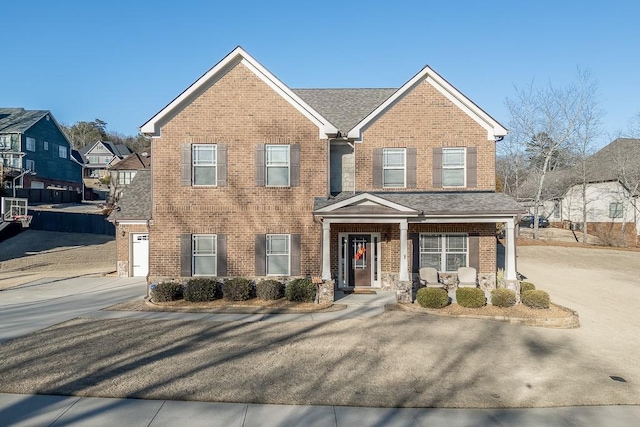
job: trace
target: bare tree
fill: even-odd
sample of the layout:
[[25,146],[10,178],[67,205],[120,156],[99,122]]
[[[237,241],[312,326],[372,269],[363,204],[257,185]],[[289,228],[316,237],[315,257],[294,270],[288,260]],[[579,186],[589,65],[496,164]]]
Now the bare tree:
[[[593,82],[589,73],[578,70],[577,82],[563,88],[554,87],[551,83],[543,87],[536,87],[533,82],[525,89],[515,88],[516,92],[513,98],[507,98],[506,103],[510,113],[510,128],[514,143],[522,145],[531,156],[535,156],[539,160],[531,165],[536,168],[536,190],[533,198],[534,208],[534,218],[538,217],[545,181],[550,165],[561,151],[574,149],[587,126],[584,121],[592,120],[587,113],[596,109],[598,103],[597,94],[597,83]],[[534,220],[534,238],[539,239],[538,222]]]

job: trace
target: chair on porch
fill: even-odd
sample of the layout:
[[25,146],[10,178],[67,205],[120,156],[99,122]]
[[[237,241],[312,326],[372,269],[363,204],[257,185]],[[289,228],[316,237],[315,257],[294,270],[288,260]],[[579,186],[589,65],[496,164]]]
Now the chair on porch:
[[477,276],[476,269],[472,267],[461,267],[457,269],[458,281],[458,287],[477,287]]
[[432,267],[424,267],[419,269],[419,276],[420,284],[427,287],[441,287],[444,285],[439,282],[438,273],[436,269]]

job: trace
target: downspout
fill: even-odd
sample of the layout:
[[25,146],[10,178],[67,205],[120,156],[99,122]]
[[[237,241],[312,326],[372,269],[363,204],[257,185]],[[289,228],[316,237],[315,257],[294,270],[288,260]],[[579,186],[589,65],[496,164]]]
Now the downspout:
[[330,176],[331,172],[331,164],[330,166],[331,154],[330,152],[331,148],[331,138],[327,136],[327,154],[326,159],[327,163],[326,172],[327,172],[326,179],[326,195],[327,199],[329,199],[331,195],[331,187],[330,189],[331,180]]

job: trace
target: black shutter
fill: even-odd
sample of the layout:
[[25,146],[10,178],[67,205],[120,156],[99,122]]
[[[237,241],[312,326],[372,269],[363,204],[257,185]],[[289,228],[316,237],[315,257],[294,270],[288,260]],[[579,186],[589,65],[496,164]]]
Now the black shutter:
[[181,186],[192,186],[191,167],[191,160],[192,156],[191,151],[191,144],[185,143],[181,145]]
[[217,234],[216,240],[217,246],[217,270],[216,275],[220,277],[227,276],[227,248],[226,235],[222,234]]
[[262,234],[257,234],[255,237],[255,276],[266,276],[266,235]]
[[411,273],[419,273],[420,263],[420,242],[419,233],[410,233],[410,237],[412,245],[412,260]]
[[181,234],[180,239],[181,243],[180,248],[180,258],[181,266],[180,264],[181,277],[192,277],[192,234]]
[[374,188],[383,188],[383,148],[373,148],[373,169],[372,173],[373,173],[372,179]]
[[259,187],[265,187],[265,147],[263,144],[255,145],[255,185]]
[[433,148],[433,188],[442,188],[443,185],[442,180],[442,148]]
[[406,148],[406,166],[407,188],[417,188],[417,161],[416,157],[417,155],[417,151],[415,147]]
[[300,264],[301,260],[301,234],[290,234],[291,242],[291,255],[290,264],[291,262],[290,275],[293,276],[297,276],[301,275],[301,268]]
[[476,233],[472,233],[474,234],[469,234],[468,241],[469,263],[469,267],[475,268],[478,273],[480,272],[479,267],[479,251],[480,253],[479,244],[480,236]]
[[291,144],[290,147],[290,187],[296,187],[300,186],[300,144]]
[[477,187],[477,147],[467,147],[466,152],[466,167],[467,181],[466,186],[469,188],[473,188]]
[[223,187],[227,185],[227,163],[228,165],[227,156],[227,144],[217,144],[217,186]]

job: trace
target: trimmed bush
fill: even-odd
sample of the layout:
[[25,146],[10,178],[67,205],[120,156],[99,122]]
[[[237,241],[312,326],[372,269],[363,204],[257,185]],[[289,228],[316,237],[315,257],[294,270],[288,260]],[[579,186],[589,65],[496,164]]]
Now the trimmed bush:
[[242,301],[250,299],[252,295],[253,288],[250,280],[243,278],[238,277],[238,278],[227,279],[223,285],[223,295],[224,299],[231,301]]
[[184,290],[184,300],[192,302],[199,302],[212,301],[221,297],[219,292],[217,280],[212,278],[196,278],[188,281]]
[[529,290],[522,293],[521,297],[522,303],[528,307],[532,308],[541,309],[548,309],[550,306],[550,298],[547,292],[540,290]]
[[447,292],[441,288],[425,288],[418,289],[416,299],[420,306],[424,308],[440,308],[444,307],[449,304],[449,300]]
[[183,288],[181,284],[176,282],[162,282],[155,285],[151,284],[151,297],[154,302],[168,302],[177,300],[182,299],[183,295]]
[[309,278],[299,278],[291,281],[286,287],[285,292],[285,296],[289,301],[300,302],[314,302],[316,295],[316,287]]
[[508,289],[494,289],[491,293],[491,301],[492,305],[499,307],[510,307],[515,305],[516,301],[515,291]]
[[486,302],[484,291],[478,288],[458,288],[456,291],[456,299],[458,304],[463,307],[472,308],[478,308],[484,306]]
[[277,300],[283,298],[285,293],[285,285],[277,280],[264,280],[256,284],[256,292],[257,298],[264,300]]
[[536,288],[534,284],[530,282],[523,282],[525,281],[521,282],[520,292],[521,296],[523,292],[530,290],[535,290]]

